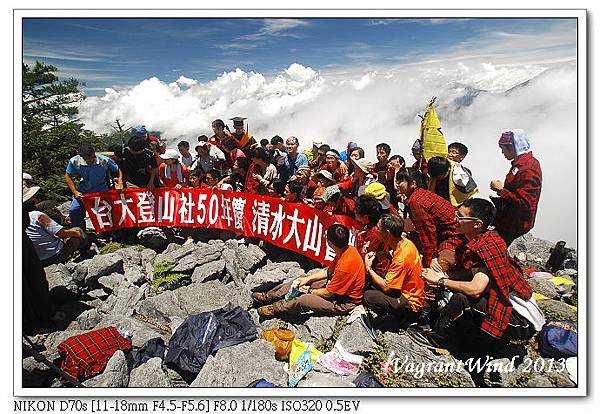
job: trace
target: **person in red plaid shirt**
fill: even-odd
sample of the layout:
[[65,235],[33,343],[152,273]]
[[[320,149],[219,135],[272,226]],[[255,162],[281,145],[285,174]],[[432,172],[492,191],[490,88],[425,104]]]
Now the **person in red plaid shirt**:
[[529,139],[523,130],[517,129],[510,131],[504,132],[499,139],[499,145],[505,158],[511,161],[512,165],[504,181],[504,185],[498,180],[491,181],[490,187],[500,197],[492,198],[498,211],[494,223],[495,228],[508,246],[515,239],[531,230],[534,225],[542,184],[542,173],[539,161],[533,157],[530,147]]
[[[429,191],[424,189],[424,180],[422,175],[419,171],[412,168],[399,170],[395,178],[395,184],[398,194],[405,198],[405,206],[418,234],[418,246],[423,258],[423,267],[430,267],[433,259],[439,255],[442,250],[455,251],[457,246],[461,245],[461,238],[458,233],[458,225],[455,219],[456,208],[447,200]],[[442,263],[445,271],[454,262],[446,260]]]
[[437,272],[432,269],[424,269],[422,276],[428,284],[452,291],[453,295],[440,313],[432,331],[426,331],[419,327],[409,326],[408,333],[416,341],[428,347],[455,349],[467,356],[492,356],[511,340],[525,340],[531,338],[536,331],[536,324],[513,309],[512,302],[518,298],[522,301],[531,302],[533,291],[524,278],[520,266],[507,254],[507,246],[496,231],[487,229],[495,216],[495,208],[490,201],[482,199],[469,199],[460,206],[456,214],[461,234],[465,235],[468,242],[461,250],[460,263],[467,272],[467,276],[448,278],[447,273]]

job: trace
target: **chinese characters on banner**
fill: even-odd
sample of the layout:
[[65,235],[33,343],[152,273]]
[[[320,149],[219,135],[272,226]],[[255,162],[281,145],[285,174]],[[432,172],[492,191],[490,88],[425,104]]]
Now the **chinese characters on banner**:
[[326,244],[326,230],[334,223],[343,224],[351,230],[351,241],[353,245],[356,226],[355,221],[346,216],[333,216],[301,203],[288,203],[276,198],[236,192],[193,188],[148,190],[140,188],[131,188],[120,191],[114,190],[86,195],[82,200],[97,233],[135,227],[159,226],[178,227],[191,227],[232,230],[242,234],[247,237],[256,237],[278,246],[300,253],[323,264],[330,264],[334,257],[334,252]]

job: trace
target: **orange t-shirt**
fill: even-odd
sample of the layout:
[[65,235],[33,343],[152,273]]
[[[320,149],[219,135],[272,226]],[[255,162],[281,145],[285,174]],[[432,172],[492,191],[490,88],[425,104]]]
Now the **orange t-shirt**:
[[403,238],[395,249],[390,266],[387,273],[384,278],[388,288],[399,290],[402,294],[409,302],[413,311],[417,312],[421,310],[425,302],[424,291],[424,281],[421,275],[422,269],[421,259],[418,251],[415,245],[410,240]]
[[332,293],[350,298],[351,302],[359,303],[362,301],[365,287],[365,269],[363,260],[357,249],[353,246],[349,245],[342,255],[335,258],[328,269],[328,275],[332,278],[326,286],[327,290]]

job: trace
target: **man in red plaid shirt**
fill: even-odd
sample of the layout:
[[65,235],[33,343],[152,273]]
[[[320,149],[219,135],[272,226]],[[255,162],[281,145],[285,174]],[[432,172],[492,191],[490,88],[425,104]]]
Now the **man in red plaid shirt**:
[[455,219],[456,208],[447,200],[429,191],[424,189],[424,177],[419,171],[411,168],[397,172],[395,183],[398,194],[404,196],[406,208],[418,234],[418,246],[422,256],[422,263],[425,268],[432,266],[432,260],[436,258],[434,262],[441,262],[443,270],[447,270],[450,265],[454,264],[451,255],[442,255],[442,259],[437,257],[442,251],[453,252],[461,243],[461,238],[458,232],[458,225]]
[[457,278],[455,274],[450,280],[447,274],[429,269],[423,270],[423,277],[428,284],[452,291],[453,295],[441,312],[432,331],[426,331],[418,327],[409,327],[408,333],[416,341],[430,347],[455,349],[469,356],[492,356],[510,340],[515,339],[524,340],[532,337],[538,327],[528,319],[514,310],[512,300],[531,301],[533,291],[523,277],[521,267],[508,255],[506,245],[497,232],[488,229],[494,218],[495,209],[492,203],[483,199],[469,199],[460,206],[456,214],[461,233],[465,235],[468,242],[461,250],[460,262],[469,275]]
[[523,130],[517,129],[510,131],[504,132],[499,139],[499,145],[504,156],[511,161],[512,166],[505,179],[504,185],[498,180],[493,180],[490,185],[491,189],[496,192],[499,197],[492,199],[497,206],[497,214],[494,223],[495,228],[508,246],[513,240],[529,231],[534,225],[542,183],[542,174],[540,165],[537,159],[533,157],[530,147],[529,139]]

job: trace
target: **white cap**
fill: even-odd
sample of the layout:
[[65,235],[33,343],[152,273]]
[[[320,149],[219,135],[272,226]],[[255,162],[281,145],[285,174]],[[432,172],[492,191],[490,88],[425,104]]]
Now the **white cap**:
[[167,149],[164,154],[161,154],[160,156],[161,158],[166,160],[168,159],[172,159],[179,160],[179,154],[177,150],[173,149]]

